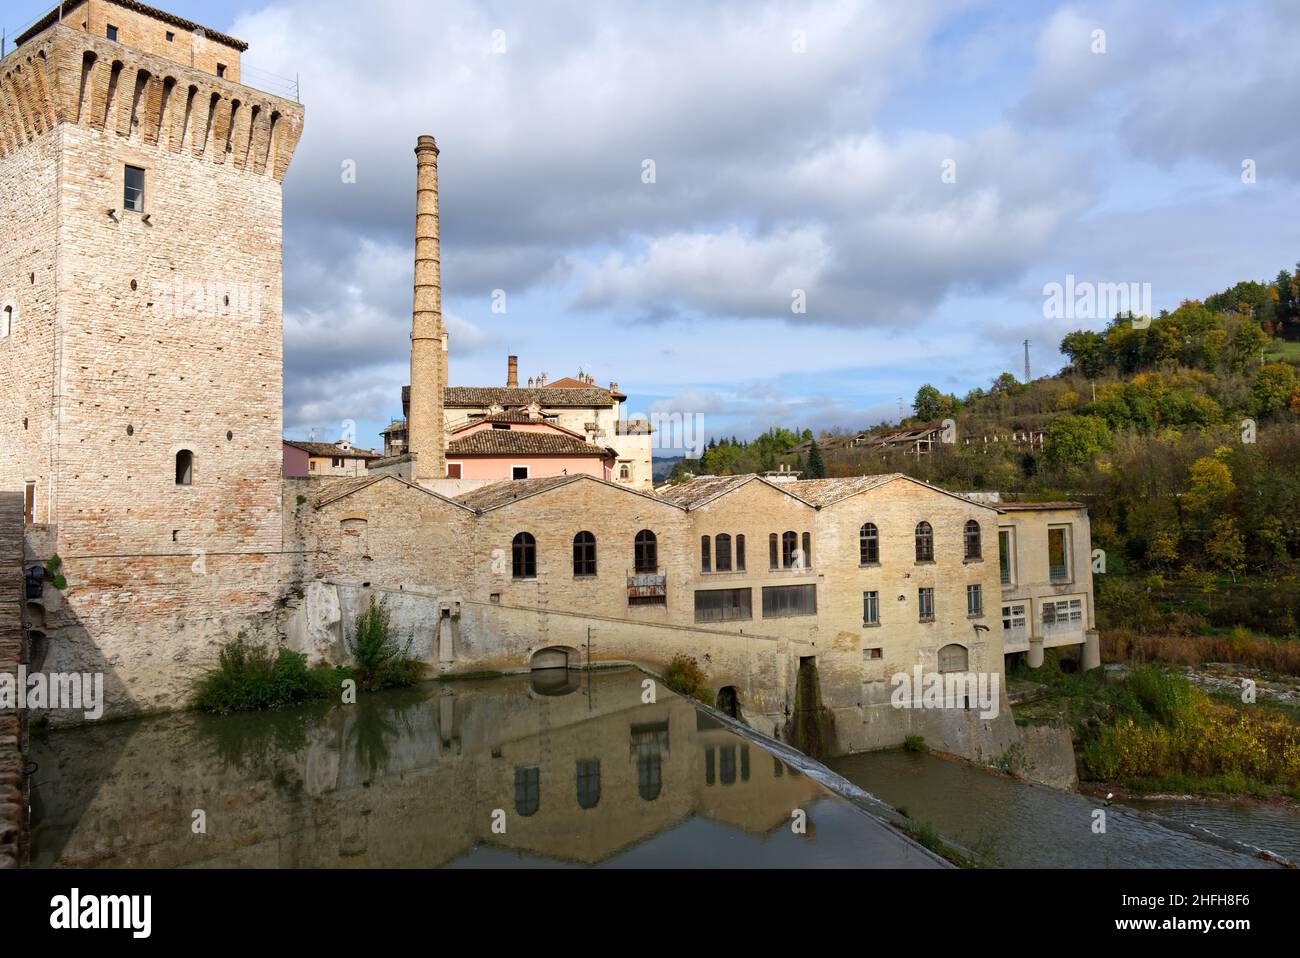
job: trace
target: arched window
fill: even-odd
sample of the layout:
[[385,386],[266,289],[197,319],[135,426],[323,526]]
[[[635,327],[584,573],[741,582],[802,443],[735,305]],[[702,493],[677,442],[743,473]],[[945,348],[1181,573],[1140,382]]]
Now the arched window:
[[175,484],[189,486],[193,481],[193,452],[189,450],[181,450],[176,453],[175,464]]
[[521,816],[526,817],[533,815],[538,811],[540,803],[540,769],[536,767],[515,769],[515,805],[517,813]]
[[640,573],[656,573],[658,569],[657,554],[657,538],[654,532],[649,530],[642,530],[636,534],[634,545],[634,552],[635,572]]
[[963,672],[968,670],[968,650],[963,646],[956,644],[950,644],[939,648],[938,653],[938,672]]
[[802,535],[802,568],[811,568],[813,563],[811,534],[805,531]]
[[701,572],[706,573],[711,572],[711,548],[710,537],[706,535],[701,537]]
[[931,525],[927,521],[922,521],[916,526],[915,535],[915,550],[917,562],[929,562],[934,560],[934,552],[933,533]]
[[798,549],[798,535],[793,531],[788,531],[782,534],[782,567],[787,569],[794,567],[795,555]]
[[779,568],[778,551],[778,535],[772,532],[769,537],[769,553],[770,569],[775,570]]
[[968,520],[964,526],[965,560],[977,560],[981,558],[981,531],[979,523],[974,520]]
[[732,545],[731,536],[727,534],[719,534],[715,539],[715,567],[717,572],[732,572]]
[[860,564],[865,565],[879,563],[879,533],[876,525],[869,522],[863,525],[860,530]]
[[735,539],[735,570],[741,572],[745,571],[745,536],[742,534],[738,534]]
[[537,573],[536,554],[536,542],[534,537],[525,531],[515,535],[512,545],[512,575],[514,579],[535,578]]
[[578,576],[593,576],[597,574],[596,541],[594,535],[586,531],[577,533],[573,541],[573,575]]
[[601,776],[599,759],[578,759],[576,765],[576,788],[578,805],[583,809],[590,809],[596,807],[599,802],[601,794]]

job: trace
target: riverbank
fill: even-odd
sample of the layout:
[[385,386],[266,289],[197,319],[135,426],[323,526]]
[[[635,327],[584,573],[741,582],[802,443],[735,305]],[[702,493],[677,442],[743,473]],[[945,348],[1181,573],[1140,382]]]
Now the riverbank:
[[1015,708],[1017,725],[1025,726],[1046,721],[1064,722],[1073,730],[1081,784],[1146,795],[1185,794],[1204,798],[1249,796],[1263,800],[1300,799],[1300,713],[1285,704],[1248,695],[1243,687],[1234,695],[1210,694],[1187,676],[1165,666],[1141,665],[1117,671],[1111,668],[1082,674],[1064,672],[1053,658],[1031,674],[1046,692]]

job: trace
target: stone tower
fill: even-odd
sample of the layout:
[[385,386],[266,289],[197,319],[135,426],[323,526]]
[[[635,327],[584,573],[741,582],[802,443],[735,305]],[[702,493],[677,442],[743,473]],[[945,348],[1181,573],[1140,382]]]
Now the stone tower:
[[420,136],[415,152],[417,159],[417,190],[414,295],[411,339],[410,406],[408,420],[408,448],[413,457],[412,476],[416,483],[434,482],[446,478],[445,450],[444,393],[448,378],[447,337],[442,316],[440,278],[440,246],[438,200],[438,148],[433,136]]
[[52,526],[70,585],[57,636],[50,633],[50,668],[93,668],[111,660],[121,664],[108,686],[143,707],[173,694],[185,665],[209,654],[223,624],[268,608],[275,594],[281,541],[282,338],[282,182],[301,133],[304,111],[298,103],[240,83],[242,42],[129,0],[67,0],[28,30],[0,63],[0,303],[5,312],[0,341],[0,489],[26,488],[34,521]]

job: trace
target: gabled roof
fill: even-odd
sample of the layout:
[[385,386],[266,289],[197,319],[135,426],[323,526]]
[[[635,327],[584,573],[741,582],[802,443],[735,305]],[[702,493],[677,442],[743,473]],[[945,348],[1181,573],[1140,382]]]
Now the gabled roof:
[[680,484],[660,486],[655,491],[656,496],[688,510],[698,508],[722,496],[730,493],[752,482],[756,482],[776,490],[808,505],[813,505],[791,491],[792,482],[774,482],[756,474],[744,474],[736,476],[699,476]]
[[653,494],[585,474],[578,474],[522,480],[503,480],[458,496],[455,501],[479,513],[490,511],[577,482],[591,482],[634,496],[638,496],[669,507],[682,508],[674,503],[668,502]]
[[446,407],[458,408],[473,407],[487,408],[494,404],[507,408],[525,407],[535,402],[544,407],[609,407],[616,401],[609,390],[591,385],[582,385],[576,388],[548,386],[538,388],[498,387],[447,387],[444,392],[444,403]]
[[390,481],[399,483],[413,490],[426,494],[451,505],[470,511],[463,503],[391,474],[377,475],[324,483],[312,502],[313,508],[318,509],[355,494],[377,483]]
[[973,500],[901,473],[880,475],[793,481],[773,481],[755,474],[722,477],[716,476],[697,477],[684,483],[659,487],[655,492],[659,497],[689,509],[694,509],[734,491],[751,482],[760,482],[786,494],[814,508],[819,509],[898,480],[905,480],[942,494],[997,512],[997,506]]
[[612,450],[592,444],[566,431],[552,433],[517,430],[501,430],[489,428],[453,439],[447,444],[446,453],[447,457],[470,456],[499,456],[552,455],[609,458],[615,456]]
[[322,443],[283,439],[283,444],[308,452],[310,456],[321,457],[334,457],[352,459],[375,459],[380,458],[379,453],[369,450],[353,447],[346,450],[333,443]]

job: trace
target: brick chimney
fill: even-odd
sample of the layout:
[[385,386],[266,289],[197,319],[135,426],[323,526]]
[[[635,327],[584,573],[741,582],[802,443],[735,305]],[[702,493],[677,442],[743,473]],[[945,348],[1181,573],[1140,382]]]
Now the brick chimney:
[[417,197],[413,315],[411,338],[411,368],[410,411],[408,419],[408,450],[415,458],[411,475],[416,483],[445,479],[444,391],[447,381],[447,340],[441,312],[440,263],[437,162],[439,151],[433,136],[420,136],[415,151],[417,159]]
[[511,354],[508,358],[508,375],[506,384],[508,388],[518,388],[518,357]]

